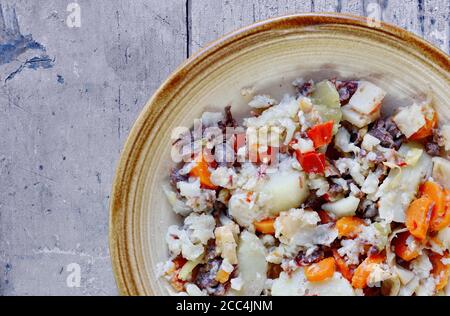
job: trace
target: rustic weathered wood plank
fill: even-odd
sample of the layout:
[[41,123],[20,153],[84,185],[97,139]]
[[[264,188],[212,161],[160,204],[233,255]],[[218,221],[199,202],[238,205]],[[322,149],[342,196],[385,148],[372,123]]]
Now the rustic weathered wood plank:
[[406,29],[419,35],[422,35],[421,12],[419,2],[419,0],[406,0],[402,1],[390,0],[364,0],[364,15],[370,17],[394,24]]
[[[115,294],[116,290],[108,253],[108,219],[109,197],[115,166],[123,143],[134,120],[152,93],[178,64],[186,58],[186,6],[184,1],[110,0],[77,0],[81,10],[81,27],[69,28],[66,23],[68,1],[53,0],[49,1],[1,0],[3,10],[14,5],[21,34],[32,34],[34,40],[45,46],[47,55],[56,60],[49,69],[35,69],[25,68],[5,82],[6,75],[18,68],[27,55],[23,54],[15,60],[0,66],[0,295],[29,294],[77,295],[86,294]],[[67,286],[66,279],[69,274],[66,268],[71,262],[81,266],[81,283],[79,288]],[[9,21],[16,16],[10,9],[3,17]],[[15,24],[7,22],[9,30]]]
[[315,12],[337,12],[338,10],[338,0],[313,0],[312,3],[312,11]]
[[310,1],[300,1],[280,0],[276,1],[262,0],[239,0],[219,1],[197,0],[189,0],[190,5],[189,16],[191,34],[190,37],[190,52],[196,51],[207,43],[219,37],[224,34],[254,22],[268,18],[291,13],[307,12],[311,12],[312,8]]
[[348,13],[358,15],[364,15],[364,1],[362,0],[339,0],[338,3],[338,11],[344,13]]
[[449,54],[450,48],[450,1],[434,0],[424,0],[423,3],[423,29],[424,38],[434,44]]

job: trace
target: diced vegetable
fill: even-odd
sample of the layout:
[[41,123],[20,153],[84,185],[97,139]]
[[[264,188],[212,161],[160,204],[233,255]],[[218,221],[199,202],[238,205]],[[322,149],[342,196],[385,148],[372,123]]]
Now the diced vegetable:
[[186,282],[178,278],[178,274],[177,272],[173,274],[170,280],[170,283],[175,290],[179,292],[185,291],[184,290],[184,286]]
[[215,280],[223,284],[224,283],[228,281],[230,275],[231,274],[227,272],[221,269],[216,273]]
[[[415,166],[406,166],[404,167],[391,169],[388,176],[380,186],[376,194],[377,197],[380,197],[378,204],[379,216],[387,222],[405,222],[405,212],[409,205],[415,197],[417,193],[420,184],[427,174],[428,175],[432,166],[431,158],[427,153],[423,152]],[[403,144],[399,150],[399,154],[404,157],[407,156],[408,152],[416,148],[424,149],[421,145],[413,143],[406,143],[408,144]]]
[[370,256],[365,259],[355,270],[352,279],[352,285],[354,288],[361,289],[367,287],[367,283],[368,279],[376,264],[379,264],[383,262],[386,256],[379,254],[375,254],[377,255]]
[[426,123],[425,117],[422,111],[422,106],[417,104],[413,104],[413,105],[405,107],[401,107],[398,112],[398,113],[393,116],[393,120],[402,133],[408,138],[420,130]]
[[423,139],[433,134],[433,129],[436,128],[438,121],[438,117],[436,112],[434,112],[434,114],[430,120],[426,116],[425,119],[425,124],[419,130],[409,137],[410,140],[418,140]]
[[344,259],[341,257],[336,249],[332,249],[333,257],[337,266],[338,270],[340,271],[344,278],[351,282],[353,274],[352,270],[350,268],[346,263]]
[[272,296],[304,296],[306,289],[306,279],[304,273],[304,269],[301,267],[289,274],[285,272],[281,272],[278,278],[274,280],[272,285],[271,292]]
[[421,240],[426,238],[427,233],[430,222],[431,213],[434,203],[431,199],[426,196],[422,196],[411,203],[409,207],[406,212],[406,226],[411,234],[415,237]]
[[309,282],[308,287],[308,294],[315,296],[355,296],[354,290],[351,285],[349,281],[342,276],[339,272],[335,272],[331,278],[327,278],[326,280],[318,282]]
[[208,168],[208,164],[206,160],[204,158],[202,154],[197,160],[197,162],[196,166],[194,166],[190,172],[190,176],[197,177],[199,178],[202,189],[203,188],[214,190],[218,188],[212,183],[210,178],[211,174]]
[[269,198],[266,206],[270,216],[277,216],[280,212],[289,210],[289,209],[298,207],[300,205],[305,201],[309,194],[309,189],[307,182],[306,174],[292,169],[287,171],[282,171],[270,174],[268,179],[262,186],[259,191]]
[[322,122],[334,121],[333,130],[333,134],[335,134],[339,128],[339,124],[342,118],[342,113],[341,108],[335,108],[320,104],[316,104],[315,103],[314,108],[318,113],[320,117]]
[[330,257],[306,267],[304,271],[305,271],[305,275],[308,281],[312,282],[316,282],[325,280],[333,276],[335,269],[335,263],[334,258]]
[[450,250],[450,227],[447,227],[439,231],[438,235],[437,233],[437,238],[441,241],[445,249]]
[[437,291],[442,290],[447,285],[450,274],[450,265],[445,265],[442,261],[442,259],[447,258],[448,260],[449,256],[447,252],[445,255],[440,255],[434,252],[429,255],[429,258],[433,266],[433,268],[431,272],[436,279],[437,279],[436,290]]
[[335,214],[337,217],[350,216],[355,215],[357,209],[360,201],[361,200],[353,196],[349,196],[347,197],[339,200],[335,202],[327,203],[323,204],[322,207],[324,210]]
[[[410,261],[418,257],[419,255],[419,251],[418,246],[410,247],[414,245],[408,246],[408,238],[415,238],[408,232],[404,232],[397,235],[393,242],[394,247],[396,255],[402,259],[406,261]],[[418,239],[415,243],[416,245],[420,244],[419,243]]]
[[333,134],[333,122],[332,120],[322,124],[318,124],[314,126],[310,129],[307,132],[308,137],[312,140],[316,149],[322,146],[327,145],[331,142]]
[[313,104],[317,104],[324,105],[331,108],[339,108],[340,106],[339,94],[334,84],[328,80],[324,80],[316,84],[313,92],[311,95],[311,97]]
[[349,106],[359,113],[366,114],[370,114],[380,110],[381,103],[387,93],[382,89],[370,82],[366,81],[362,81],[358,83],[358,88],[349,101]]
[[186,281],[189,277],[194,269],[202,260],[201,257],[203,256],[201,256],[197,259],[192,261],[188,261],[183,265],[178,274],[178,278],[181,280]]
[[347,237],[352,238],[356,236],[360,231],[361,233],[362,228],[361,226],[365,225],[365,223],[362,219],[355,216],[347,216],[340,218],[336,223],[336,227],[338,230],[339,237]]
[[298,150],[296,152],[296,156],[304,171],[308,173],[316,173],[323,174],[325,170],[326,163],[325,159],[325,155],[323,153],[311,152],[310,152],[303,154]]
[[438,231],[446,227],[450,224],[450,212],[447,210],[446,203],[448,203],[447,199],[450,197],[446,194],[448,190],[444,190],[440,185],[436,183],[431,181],[427,181],[421,186],[420,190],[423,196],[426,196],[434,202],[430,222],[430,231]]
[[268,264],[265,257],[265,249],[260,239],[254,234],[247,231],[243,231],[240,236],[240,240],[238,250],[239,274],[243,281],[243,285],[241,289],[237,294],[247,296],[253,296],[260,295],[264,287],[266,280],[266,276],[268,268]]
[[274,234],[275,232],[274,224],[275,220],[275,218],[268,218],[261,221],[255,222],[254,225],[256,231],[265,234]]
[[433,168],[432,175],[433,179],[444,187],[446,188],[450,188],[450,161],[446,159],[439,157],[434,157],[432,158],[433,164]]

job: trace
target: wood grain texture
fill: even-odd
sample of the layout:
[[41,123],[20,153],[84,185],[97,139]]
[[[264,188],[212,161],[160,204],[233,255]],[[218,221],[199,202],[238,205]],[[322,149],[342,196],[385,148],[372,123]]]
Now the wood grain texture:
[[[2,1],[4,8],[15,5],[19,26],[23,34],[32,34],[34,39],[45,45],[48,55],[55,59],[54,66],[48,69],[24,69],[11,80],[4,82],[4,76],[16,63],[1,65],[0,102],[0,270],[0,295],[31,294],[94,295],[92,294],[117,294],[111,269],[108,247],[108,214],[111,185],[118,156],[130,128],[141,109],[156,88],[186,58],[185,4],[180,1],[167,1],[155,3],[143,0],[130,2],[116,0],[78,1],[81,9],[81,28],[69,28],[65,22],[67,15],[65,1],[14,1]],[[81,287],[68,288],[65,281],[69,274],[66,268],[69,263],[78,263],[81,268]],[[58,82],[58,74],[64,78],[64,83]]]
[[439,47],[446,52],[449,53],[450,43],[450,1],[432,0],[423,0],[423,32],[424,38]]

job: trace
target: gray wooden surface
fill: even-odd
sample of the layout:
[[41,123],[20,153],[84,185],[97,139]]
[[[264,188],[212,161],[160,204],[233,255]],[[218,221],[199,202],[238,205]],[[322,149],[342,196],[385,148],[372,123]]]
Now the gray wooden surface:
[[[0,23],[0,295],[36,294],[49,295],[112,295],[117,293],[112,273],[108,251],[108,203],[113,174],[120,150],[136,117],[149,97],[167,76],[187,57],[210,41],[241,26],[263,19],[289,13],[330,11],[345,12],[381,18],[410,30],[449,52],[449,0],[392,0],[388,1],[352,0],[271,1],[266,0],[77,0],[75,5],[67,0],[1,0]],[[80,266],[80,284],[74,281],[74,266]]]

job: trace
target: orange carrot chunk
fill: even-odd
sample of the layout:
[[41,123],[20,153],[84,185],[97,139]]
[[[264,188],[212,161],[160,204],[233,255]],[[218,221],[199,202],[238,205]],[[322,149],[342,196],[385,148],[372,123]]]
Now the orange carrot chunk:
[[397,235],[393,242],[394,247],[396,255],[402,259],[406,261],[410,261],[418,257],[419,255],[419,249],[411,249],[408,245],[407,241],[409,237],[414,238],[409,232],[404,232]]
[[190,172],[190,176],[197,177],[199,178],[200,182],[202,188],[214,190],[218,187],[212,183],[210,178],[211,174],[208,168],[208,164],[207,162],[202,155],[197,159],[197,164],[194,166]]
[[448,194],[447,194],[449,190],[444,190],[440,185],[436,183],[431,181],[427,181],[421,186],[421,190],[422,196],[426,196],[432,200],[434,204],[431,215],[429,231],[438,231],[450,225],[450,214],[447,209],[448,200],[449,198]]
[[406,226],[411,234],[417,238],[421,240],[425,239],[429,226],[432,208],[434,204],[433,200],[426,196],[422,196],[412,202],[406,212]]
[[304,272],[306,277],[308,281],[313,282],[317,282],[325,280],[333,276],[333,275],[335,271],[335,262],[334,258],[330,257],[329,257],[311,265],[305,268]]
[[336,227],[338,231],[339,237],[347,237],[352,238],[356,236],[362,229],[362,225],[366,224],[363,220],[355,216],[347,216],[339,219],[336,223]]
[[351,282],[353,274],[352,270],[350,268],[346,263],[344,259],[341,257],[336,249],[332,249],[333,257],[337,266],[338,269],[341,273],[344,278]]
[[427,118],[425,118],[425,125],[418,130],[417,132],[410,136],[409,140],[420,140],[432,135],[434,127],[435,128],[436,128],[438,121],[437,113],[435,111],[434,114],[432,118],[431,119]]
[[256,231],[265,234],[273,234],[275,233],[275,229],[274,225],[275,221],[275,218],[269,218],[256,222],[254,222],[254,226]]
[[443,289],[447,285],[450,274],[450,265],[445,265],[442,261],[442,259],[446,258],[450,258],[447,252],[445,255],[440,255],[434,252],[429,255],[429,258],[432,264],[433,268],[431,272],[434,277],[436,278],[437,282],[436,287],[436,291],[439,291]]
[[352,285],[354,288],[361,289],[367,287],[368,278],[375,267],[375,265],[384,262],[385,256],[381,254],[375,254],[377,255],[370,256],[365,259],[355,270],[352,279]]

